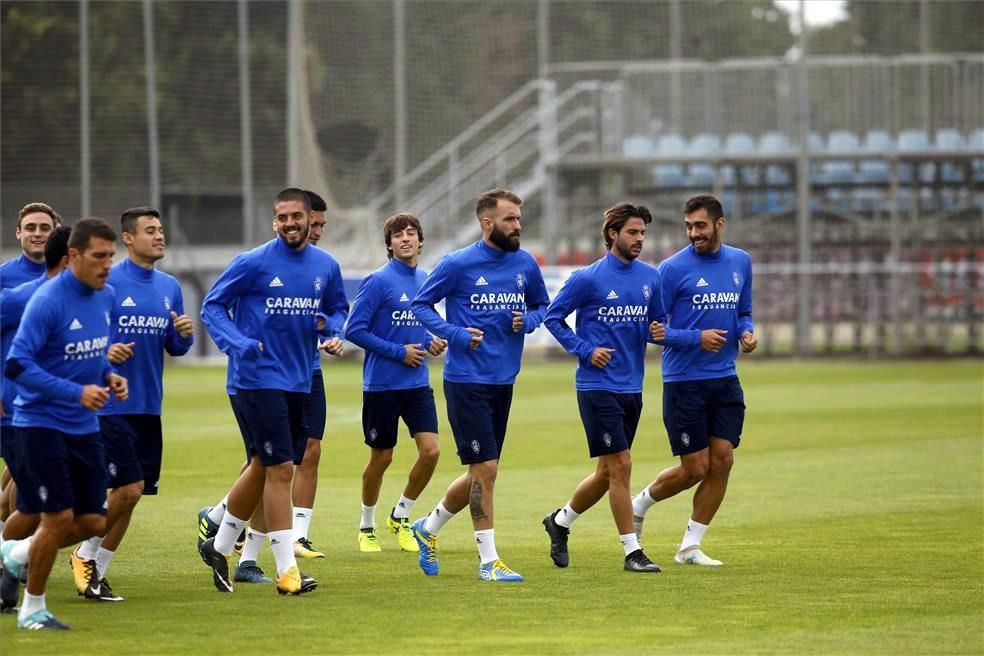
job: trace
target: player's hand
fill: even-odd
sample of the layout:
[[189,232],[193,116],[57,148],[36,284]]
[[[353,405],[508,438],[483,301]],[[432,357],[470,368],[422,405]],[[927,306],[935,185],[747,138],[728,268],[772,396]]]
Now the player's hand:
[[757,347],[758,341],[756,336],[751,331],[747,331],[742,334],[740,342],[740,348],[743,353],[751,353]]
[[112,364],[117,365],[124,362],[133,356],[134,352],[135,342],[131,342],[129,343],[113,343],[108,349],[107,354],[107,358]]
[[615,350],[615,349],[604,347],[599,347],[594,349],[590,359],[591,365],[600,369],[605,367],[610,361]]
[[708,329],[702,331],[700,337],[700,346],[703,350],[714,353],[719,352],[722,347],[726,344],[727,340],[724,336],[728,332],[720,329]]
[[523,330],[524,320],[524,313],[520,311],[512,311],[513,318],[512,319],[512,329],[514,333],[518,333]]
[[170,313],[173,325],[175,329],[182,338],[186,338],[192,335],[194,331],[194,326],[190,317],[184,314],[179,316],[173,309]]
[[448,343],[446,340],[435,336],[432,339],[427,349],[430,354],[435,357],[439,356],[446,350]]
[[84,385],[80,400],[80,404],[87,409],[93,411],[97,411],[104,406],[109,397],[109,388],[92,384]]
[[6,416],[5,410],[1,399],[0,402],[0,417],[5,416]]
[[418,367],[424,360],[426,353],[421,347],[421,344],[417,343],[415,344],[408,344],[404,345],[405,354],[403,359],[403,363],[408,366],[414,368]]
[[330,355],[339,357],[343,354],[344,348],[344,341],[337,337],[333,337],[319,344],[319,349],[323,350]]
[[665,326],[658,321],[653,321],[650,325],[650,333],[653,340],[658,342],[663,340],[666,334],[665,331]]
[[316,331],[320,332],[324,330],[327,324],[325,318],[321,316],[316,316],[315,327]]
[[106,382],[110,390],[114,395],[117,401],[125,401],[128,397],[128,382],[126,378],[114,373],[109,373],[106,378]]
[[482,342],[484,335],[483,331],[472,327],[468,327],[464,329],[472,335],[469,347],[472,351],[473,350],[477,349]]

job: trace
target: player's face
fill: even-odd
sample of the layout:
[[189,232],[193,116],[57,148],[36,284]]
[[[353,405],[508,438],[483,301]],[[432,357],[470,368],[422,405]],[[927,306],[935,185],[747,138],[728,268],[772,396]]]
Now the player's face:
[[720,234],[725,222],[723,217],[713,221],[708,217],[706,209],[701,208],[685,217],[685,226],[687,234],[697,253],[704,254],[717,252],[721,244],[721,238]]
[[275,206],[275,213],[273,223],[273,229],[288,247],[300,250],[306,245],[309,232],[309,213],[305,208],[303,202],[297,200],[279,201]]
[[505,199],[499,199],[495,211],[491,215],[482,219],[483,231],[488,231],[488,240],[505,252],[516,252],[520,246],[521,222],[521,212],[519,206]]
[[138,218],[135,227],[135,232],[131,234],[127,232],[122,233],[124,242],[134,259],[141,262],[153,263],[164,257],[165,251],[165,240],[163,228],[160,221],[157,217],[147,215]]
[[54,222],[48,214],[43,212],[35,212],[26,215],[22,218],[16,232],[16,236],[20,240],[23,252],[32,260],[36,262],[43,262],[45,245],[51,232],[54,228]]
[[96,237],[90,237],[88,246],[83,252],[73,248],[69,248],[69,256],[70,266],[74,275],[85,285],[95,290],[100,290],[104,288],[109,274],[115,252],[115,242]]
[[630,261],[636,259],[641,253],[643,247],[646,228],[645,222],[640,217],[630,217],[619,232],[613,242],[612,249],[613,253],[625,261]]
[[394,258],[403,263],[412,266],[416,266],[416,259],[420,251],[421,243],[416,229],[412,226],[408,226],[397,232],[392,233],[390,237],[390,246]]
[[326,223],[326,212],[320,212],[312,211],[309,228],[308,242],[313,245],[317,245],[321,239],[324,227]]

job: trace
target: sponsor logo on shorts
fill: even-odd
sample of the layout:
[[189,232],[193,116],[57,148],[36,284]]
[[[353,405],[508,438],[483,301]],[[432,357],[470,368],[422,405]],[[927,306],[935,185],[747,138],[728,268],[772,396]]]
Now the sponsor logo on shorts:
[[370,441],[374,441],[376,440],[378,436],[378,432],[375,428],[371,428],[368,436]]
[[109,463],[108,466],[108,472],[110,476],[111,477],[115,478],[117,475],[117,467],[115,463]]
[[477,440],[473,440],[471,444],[471,447],[474,453],[477,454],[480,452],[481,448],[479,443]]
[[48,492],[47,487],[43,485],[38,487],[38,495],[40,499],[43,503],[47,501],[48,497]]
[[612,442],[612,437],[610,433],[607,432],[603,434],[602,439],[605,445],[605,446],[610,447]]
[[685,447],[689,447],[690,443],[690,437],[688,433],[684,432],[683,432],[680,437],[682,443]]
[[273,447],[272,442],[268,441],[264,443],[263,447],[265,452],[267,456],[272,456],[273,454]]

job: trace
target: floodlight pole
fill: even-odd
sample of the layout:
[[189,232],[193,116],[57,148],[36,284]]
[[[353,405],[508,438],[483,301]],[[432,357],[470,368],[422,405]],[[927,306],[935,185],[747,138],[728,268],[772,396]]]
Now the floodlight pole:
[[253,191],[253,161],[252,126],[250,98],[251,94],[251,85],[249,59],[249,12],[247,0],[238,0],[237,14],[238,20],[239,95],[240,119],[242,219],[242,236],[244,245],[249,246],[254,242]]
[[80,0],[79,7],[79,77],[80,123],[80,156],[81,216],[85,217],[91,214],[91,172],[90,168],[91,158],[89,67],[89,0]]
[[812,283],[810,193],[810,178],[809,141],[810,115],[807,58],[807,28],[805,18],[805,1],[799,0],[799,21],[800,25],[799,46],[799,56],[796,63],[798,74],[798,110],[797,114],[799,145],[797,160],[797,251],[798,259],[797,294],[797,316],[795,336],[795,353],[800,356],[807,356],[811,354],[811,329],[812,303],[811,299]]
[[539,138],[540,160],[537,166],[541,169],[542,188],[543,228],[541,234],[547,265],[556,265],[558,260],[557,248],[559,232],[558,175],[557,169],[558,157],[558,145],[556,105],[556,83],[549,78],[549,0],[539,0],[537,18],[538,72],[540,84],[538,97],[539,107]]
[[406,149],[407,144],[406,140],[407,118],[406,113],[405,42],[405,0],[393,0],[394,29],[394,105],[395,121],[394,166],[396,211],[404,211],[404,205],[406,197],[404,182],[407,158]]
[[159,148],[158,116],[156,86],[155,42],[153,22],[153,0],[143,0],[143,19],[146,89],[148,146],[150,194],[150,202],[153,207],[159,210],[161,205],[160,159]]
[[287,90],[288,94],[287,113],[287,185],[298,185],[299,172],[300,138],[299,134],[300,96],[299,91],[301,58],[304,46],[302,35],[302,10],[300,0],[288,0],[287,43]]

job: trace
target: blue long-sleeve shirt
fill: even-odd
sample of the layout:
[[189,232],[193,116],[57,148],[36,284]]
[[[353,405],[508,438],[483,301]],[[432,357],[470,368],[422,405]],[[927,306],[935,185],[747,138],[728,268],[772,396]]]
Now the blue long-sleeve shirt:
[[298,251],[286,246],[279,237],[238,256],[220,276],[203,301],[202,320],[219,349],[235,358],[234,387],[248,389],[276,389],[295,392],[311,392],[312,353],[317,349],[316,319],[320,317],[327,322],[322,334],[328,336],[340,333],[349,312],[338,262],[326,252],[309,246]]
[[[745,332],[755,332],[752,317],[752,267],[750,258],[746,252],[723,244],[716,254],[698,255],[691,244],[663,261],[660,266],[663,302],[667,310],[669,327],[684,332],[679,342],[667,346],[663,356],[662,367],[663,380],[667,382],[720,378],[737,375],[735,363],[739,350],[740,337]],[[726,343],[716,354],[700,349],[700,333],[706,329],[726,330]]]
[[15,287],[35,279],[45,274],[46,270],[46,266],[45,262],[37,263],[29,259],[23,253],[19,256],[0,265],[0,289],[6,289]]
[[109,341],[110,318],[116,294],[110,284],[97,292],[79,281],[69,269],[38,288],[28,302],[5,364],[5,375],[17,383],[18,395],[14,402],[14,427],[45,427],[72,434],[94,433],[100,430],[96,414],[80,404],[83,386],[90,384],[104,386],[107,375],[114,371],[106,358]]
[[[542,322],[549,300],[540,269],[534,257],[528,251],[503,252],[481,241],[445,256],[426,280],[411,304],[411,309],[419,321],[433,334],[445,339],[449,342],[444,372],[444,380],[463,383],[513,384],[519,371],[525,335],[536,329]],[[466,327],[476,328],[484,332],[483,341],[477,349],[470,349],[471,336]],[[513,311],[525,312],[522,329],[517,333],[512,330]],[[434,307],[443,298],[446,302],[446,321],[437,313]]]
[[345,330],[345,338],[366,350],[363,369],[363,390],[368,391],[381,391],[393,389],[410,389],[429,385],[429,375],[426,358],[420,366],[413,368],[403,363],[405,344],[420,344],[422,349],[427,349],[431,338],[411,309],[411,303],[427,277],[426,272],[393,259],[366,277],[360,284]]
[[[8,355],[15,335],[28,301],[41,285],[48,280],[44,275],[17,286],[0,290],[0,362],[4,362]],[[2,389],[2,401],[6,413],[0,419],[0,425],[7,426],[12,425],[14,408],[13,403],[17,394],[17,385],[2,375],[0,382]]]
[[[641,393],[643,385],[646,347],[650,340],[649,324],[654,320],[665,324],[666,318],[660,294],[659,272],[651,265],[635,260],[627,263],[610,254],[573,273],[552,301],[543,323],[566,351],[579,359],[575,379],[577,391],[603,390],[618,393]],[[606,367],[598,368],[589,363],[593,352],[598,346],[615,349]],[[565,319],[576,310],[575,329],[569,327]],[[672,342],[679,335],[670,330],[662,343]]]
[[193,343],[193,336],[183,337],[174,329],[171,311],[179,316],[184,314],[183,297],[179,283],[173,276],[155,269],[145,269],[127,258],[112,268],[108,281],[116,290],[116,299],[111,317],[110,343],[134,343],[133,356],[116,367],[117,371],[129,381],[129,399],[120,403],[112,398],[99,413],[103,415],[132,414],[145,414],[160,415],[163,393],[163,355],[165,351],[173,356],[181,356],[188,352]]

